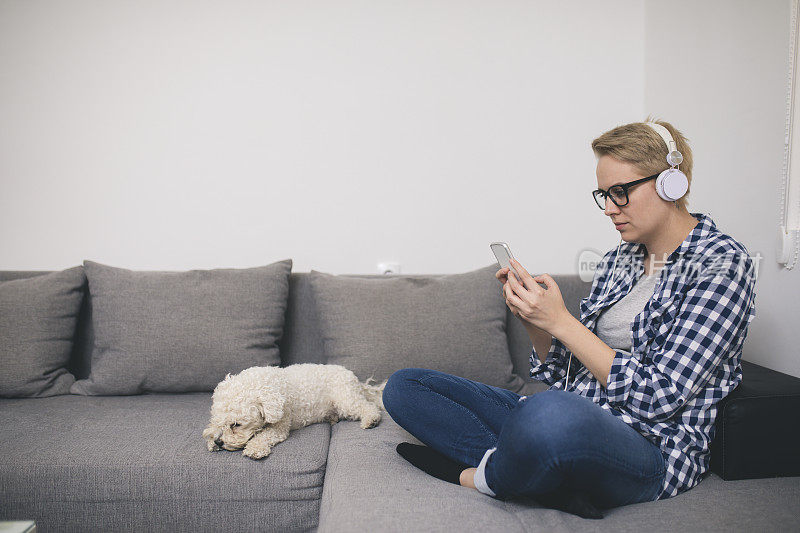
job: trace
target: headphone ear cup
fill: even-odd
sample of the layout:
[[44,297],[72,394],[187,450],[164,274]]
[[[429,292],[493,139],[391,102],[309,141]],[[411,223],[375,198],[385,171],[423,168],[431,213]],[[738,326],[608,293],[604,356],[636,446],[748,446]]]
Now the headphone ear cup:
[[684,173],[678,169],[674,168],[670,168],[662,172],[656,180],[656,190],[659,196],[666,201],[671,202],[678,200],[685,195],[688,190],[688,179]]

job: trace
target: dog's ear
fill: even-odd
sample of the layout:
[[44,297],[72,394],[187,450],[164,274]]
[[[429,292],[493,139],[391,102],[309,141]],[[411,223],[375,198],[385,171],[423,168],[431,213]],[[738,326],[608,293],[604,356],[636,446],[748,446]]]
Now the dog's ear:
[[202,434],[203,438],[207,441],[207,446],[210,451],[218,451],[222,449],[215,443],[215,440],[218,435],[218,431],[214,426],[209,425],[206,429],[204,429]]
[[284,395],[275,389],[270,387],[261,389],[258,394],[257,399],[257,406],[261,415],[266,423],[275,423],[282,419],[284,415],[284,407],[286,399]]
[[218,430],[210,425],[204,429],[202,433],[202,436],[204,439],[213,441],[219,434]]

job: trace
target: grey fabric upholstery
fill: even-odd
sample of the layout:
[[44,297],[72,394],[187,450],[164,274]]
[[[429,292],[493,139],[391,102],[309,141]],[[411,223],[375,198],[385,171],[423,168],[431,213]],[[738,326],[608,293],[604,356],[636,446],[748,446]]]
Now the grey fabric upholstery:
[[[325,363],[322,340],[320,336],[316,304],[313,299],[308,272],[291,272],[289,280],[289,295],[283,337],[277,342],[280,348],[281,366],[304,362]],[[73,350],[67,368],[78,379],[85,379],[89,374],[94,337],[92,300],[86,283],[84,287],[83,303],[79,317]],[[506,309],[507,341],[515,373],[528,383],[537,383],[529,377],[529,361],[532,345],[526,331],[519,320]],[[580,299],[588,294],[591,284],[583,281],[576,275],[555,275],[555,279],[562,293],[567,309],[578,318]],[[0,281],[28,278],[47,274],[53,271],[0,271]],[[356,278],[380,277],[379,275],[350,275]],[[527,394],[527,387],[518,393]]]
[[[476,491],[443,482],[415,469],[394,451],[400,441],[419,442],[384,413],[379,426],[363,431],[355,420],[316,424],[295,431],[264,460],[253,461],[236,452],[207,452],[201,433],[208,421],[211,393],[194,393],[127,396],[89,396],[65,395],[48,398],[0,399],[0,447],[0,520],[35,519],[40,531],[452,531],[582,531],[680,529],[720,531],[793,530],[800,515],[800,478],[775,478],[725,482],[713,474],[685,494],[666,500],[632,505],[610,510],[604,519],[595,522],[541,507],[535,500],[500,502]],[[283,365],[306,362],[325,363],[308,273],[291,273],[284,337],[279,341]],[[534,394],[547,388],[528,377],[530,342],[522,325],[508,312],[507,340],[515,371],[527,383],[520,394]],[[80,377],[87,376],[93,336],[91,299],[86,297],[78,323],[78,334],[69,367]],[[590,285],[575,275],[555,277],[570,312],[578,317],[580,298],[588,294]],[[0,281],[44,275],[49,271],[0,271]]]
[[381,382],[403,367],[423,367],[460,375],[476,381],[518,392],[525,382],[514,374],[506,336],[507,307],[501,294],[501,285],[494,275],[500,265],[491,265],[470,272],[441,276],[407,276],[378,279],[361,279],[312,271],[310,275],[312,290],[318,311],[318,322],[327,363],[341,365],[351,370],[363,381],[370,377]]
[[265,266],[241,269],[226,268],[180,272],[138,271],[108,266],[88,260],[84,262],[93,308],[94,343],[90,376],[71,385],[70,393],[89,395],[119,395],[159,392],[211,391],[229,373],[237,373],[252,366],[280,365],[280,358],[277,340],[282,337],[292,260],[287,259]]
[[330,435],[329,423],[316,424],[297,430],[265,459],[252,460],[237,452],[209,452],[201,435],[208,422],[211,392],[175,394],[148,394],[128,396],[94,396],[66,395],[49,398],[0,400],[1,449],[0,461],[0,520],[34,518],[39,531],[107,532],[112,531],[296,531],[316,527]]
[[425,531],[448,533],[452,531],[489,532],[615,531],[630,532],[672,530],[707,531],[787,531],[795,528],[800,506],[800,478],[777,478],[728,482],[712,474],[688,492],[666,500],[629,505],[606,510],[602,520],[590,520],[544,507],[533,498],[521,498],[504,502],[487,496],[475,490],[446,482],[430,476],[404,460],[395,450],[396,443],[404,441],[422,444],[385,414],[380,424],[369,430],[363,430],[353,421],[342,421],[333,426],[321,506],[319,532],[370,531],[394,532]]
[[[289,298],[284,336],[279,343],[281,352],[282,366],[304,362],[327,363],[323,350],[323,343],[319,329],[318,313],[311,286],[309,273],[294,271],[291,275]],[[532,344],[522,323],[506,308],[507,340],[514,371],[526,384],[518,393],[525,395],[535,391],[541,383],[530,378],[529,373]],[[567,308],[573,316],[580,317],[580,299],[588,294],[591,286],[591,282],[583,282],[578,275],[557,275],[553,277],[559,286]],[[381,277],[376,275],[348,275],[355,278],[370,278]]]
[[43,397],[66,394],[76,379],[67,369],[74,343],[76,325],[82,302],[86,277],[82,265],[31,278],[0,281],[0,397]]

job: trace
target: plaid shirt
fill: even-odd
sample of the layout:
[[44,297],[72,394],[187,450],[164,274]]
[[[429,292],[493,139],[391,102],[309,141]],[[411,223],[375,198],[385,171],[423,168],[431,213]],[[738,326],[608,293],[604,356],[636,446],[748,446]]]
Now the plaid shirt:
[[[755,276],[753,262],[744,246],[719,230],[709,216],[701,213],[691,213],[699,222],[663,265],[653,296],[632,322],[632,347],[631,352],[616,350],[605,390],[576,356],[572,357],[568,390],[589,398],[631,426],[661,449],[666,465],[666,476],[658,500],[675,496],[695,486],[708,470],[718,402],[739,384],[742,378],[740,360],[748,326],[755,314]],[[619,249],[619,258],[608,294],[603,298],[617,251],[617,247],[606,253],[595,272],[589,296],[580,302],[581,322],[593,333],[599,313],[625,296],[644,270],[643,262],[646,250],[644,244],[623,242]],[[554,336],[545,363],[541,362],[534,348],[530,357],[530,376],[549,385],[551,389],[564,389],[570,351]]]

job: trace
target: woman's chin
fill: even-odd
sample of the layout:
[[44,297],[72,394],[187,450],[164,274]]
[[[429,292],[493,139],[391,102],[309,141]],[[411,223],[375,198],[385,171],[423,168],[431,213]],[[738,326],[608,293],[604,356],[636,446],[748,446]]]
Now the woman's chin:
[[635,242],[635,236],[632,230],[628,228],[628,223],[623,226],[618,231],[620,236],[624,241],[629,242]]

